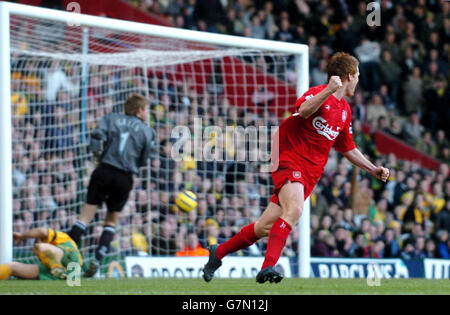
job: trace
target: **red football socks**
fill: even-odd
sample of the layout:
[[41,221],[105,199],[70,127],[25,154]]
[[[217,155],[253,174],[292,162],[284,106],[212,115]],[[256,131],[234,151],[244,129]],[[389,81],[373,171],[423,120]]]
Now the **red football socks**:
[[283,249],[285,245],[290,232],[291,232],[292,228],[287,222],[280,218],[278,218],[274,223],[269,233],[268,245],[267,246],[264,263],[263,264],[261,270],[266,268],[270,266],[275,266],[275,265],[280,257]]
[[239,233],[238,233],[226,242],[219,245],[216,251],[216,257],[220,260],[224,257],[229,254],[248,247],[256,242],[260,238],[255,234],[254,227],[255,223],[246,226],[241,229]]

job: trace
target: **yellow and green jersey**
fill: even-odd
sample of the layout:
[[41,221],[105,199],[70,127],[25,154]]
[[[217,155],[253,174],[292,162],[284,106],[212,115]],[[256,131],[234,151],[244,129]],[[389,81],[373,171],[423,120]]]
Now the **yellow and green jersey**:
[[82,267],[83,263],[82,256],[78,248],[76,243],[71,239],[69,235],[65,233],[60,231],[56,231],[51,228],[48,228],[48,232],[47,237],[42,239],[42,242],[51,244],[58,247],[62,249],[64,253],[64,256],[62,262],[64,266],[66,261],[68,263],[71,262],[78,262]]

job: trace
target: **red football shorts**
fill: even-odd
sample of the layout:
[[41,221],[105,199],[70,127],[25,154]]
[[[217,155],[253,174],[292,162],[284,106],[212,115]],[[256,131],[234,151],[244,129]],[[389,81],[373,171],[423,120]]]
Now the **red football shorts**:
[[279,200],[278,195],[281,189],[286,183],[288,181],[295,182],[299,182],[303,185],[304,189],[304,199],[306,200],[308,196],[312,193],[315,184],[312,184],[305,178],[300,170],[295,170],[288,168],[280,168],[273,172],[272,173],[272,180],[274,184],[274,188],[272,198],[271,196],[270,201],[274,203],[279,205]]

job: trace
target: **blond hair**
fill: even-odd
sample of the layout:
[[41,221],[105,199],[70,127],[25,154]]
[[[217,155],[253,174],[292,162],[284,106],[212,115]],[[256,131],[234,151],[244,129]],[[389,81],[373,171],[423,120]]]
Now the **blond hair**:
[[145,97],[139,94],[132,94],[127,100],[125,104],[125,114],[130,116],[134,116],[138,113],[139,109],[142,109],[149,105],[149,100]]

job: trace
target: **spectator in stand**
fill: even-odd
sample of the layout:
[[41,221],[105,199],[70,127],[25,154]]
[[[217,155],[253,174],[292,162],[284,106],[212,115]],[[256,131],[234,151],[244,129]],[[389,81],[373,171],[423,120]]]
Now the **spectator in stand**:
[[406,47],[410,47],[413,48],[415,54],[420,61],[423,61],[423,59],[425,55],[425,50],[424,46],[421,41],[417,40],[415,33],[415,27],[413,23],[411,22],[407,22],[406,27],[406,34],[403,39],[400,43],[400,49],[405,52]]
[[317,67],[313,68],[311,75],[311,84],[314,86],[326,84],[328,82],[327,79],[328,77],[326,68],[327,66],[327,61],[323,59],[322,58],[319,62],[319,67]]
[[173,0],[169,2],[165,11],[166,13],[167,14],[171,16],[177,16],[181,14],[185,6],[184,3],[186,1],[182,0]]
[[390,129],[389,125],[385,116],[381,116],[378,118],[377,125],[377,129],[385,133],[389,133]]
[[205,244],[201,246],[205,248],[208,246],[213,245],[218,243],[218,238],[220,229],[219,228],[219,224],[214,219],[210,218],[205,221],[206,229],[205,233],[205,237],[201,238],[202,239],[206,240]]
[[450,257],[450,250],[448,246],[449,234],[448,230],[438,230],[437,233],[438,242],[437,247],[438,257],[440,258],[449,259]]
[[364,233],[360,232],[356,232],[353,236],[354,241],[349,251],[349,255],[350,257],[361,258],[368,258],[369,256],[369,248],[367,244],[366,243]]
[[309,64],[310,70],[316,68],[318,65],[319,55],[318,57],[319,49],[317,45],[318,41],[316,37],[314,36],[310,36],[307,43],[309,50]]
[[442,154],[440,155],[440,159],[444,162],[448,164],[450,164],[450,147],[448,146],[444,146],[442,149]]
[[319,183],[318,185],[316,185],[310,199],[311,201],[311,214],[317,217],[317,219],[321,218],[328,210],[328,203],[325,197],[322,192],[323,188]]
[[47,149],[52,149],[58,152],[63,153],[67,149],[74,145],[73,130],[67,119],[67,114],[64,109],[64,108],[60,106],[56,106],[54,110],[54,120],[47,130],[46,134],[47,140],[45,147]]
[[332,222],[332,217],[330,215],[326,215],[322,217],[320,225],[320,228],[326,231],[331,232]]
[[447,43],[450,42],[450,17],[446,17],[442,19],[444,20],[444,24],[443,22],[443,28],[441,31],[440,35],[443,41]]
[[311,249],[311,254],[312,256],[323,257],[327,254],[327,248],[325,242],[325,238],[329,231],[321,229],[319,229],[316,234],[312,235],[313,237],[313,245]]
[[424,82],[423,82],[425,94],[429,91],[433,90],[436,88],[436,84],[439,79],[441,75],[439,72],[438,66],[436,62],[430,62],[427,67],[424,71]]
[[371,219],[372,222],[378,222],[376,221],[386,222],[387,220],[388,201],[386,199],[382,198],[377,202],[376,206],[372,208]]
[[408,144],[414,147],[418,144],[418,142],[421,137],[423,130],[424,132],[424,128],[421,124],[420,126],[419,116],[417,112],[414,112],[410,114],[408,121],[404,123],[403,129],[403,133],[402,131],[404,141]]
[[340,208],[347,208],[350,206],[352,194],[351,196],[352,186],[353,185],[349,182],[345,182],[342,186],[341,190],[337,199],[336,200],[337,203]]
[[448,71],[447,66],[444,61],[440,58],[439,53],[437,49],[433,49],[429,51],[429,54],[427,59],[424,63],[424,69],[429,69],[429,65],[432,63],[436,63],[437,68],[437,72],[445,76],[448,76]]
[[432,209],[433,213],[431,216],[433,218],[443,209],[446,204],[446,197],[443,190],[442,185],[442,184],[436,181],[432,183],[432,189],[431,202],[429,202],[429,207]]
[[445,131],[441,129],[437,131],[436,136],[436,143],[438,147],[438,149],[439,155],[438,153],[438,158],[442,158],[442,150],[443,152],[444,148],[448,148],[450,144],[446,137],[445,132]]
[[427,239],[425,247],[425,257],[428,258],[435,258],[437,257],[436,250],[436,244],[434,240],[432,239]]
[[370,250],[370,257],[379,259],[380,258],[384,258],[384,251],[385,245],[383,241],[384,240],[378,239],[373,242],[371,247]]
[[242,36],[244,33],[244,29],[245,25],[244,24],[243,19],[238,18],[237,15],[236,10],[232,8],[227,11],[227,15],[225,25],[225,29],[227,34],[238,36]]
[[403,195],[408,189],[408,188],[406,184],[406,175],[404,171],[399,169],[396,173],[396,178],[393,180],[395,181],[393,191],[393,204],[398,205],[402,202],[401,199]]
[[408,207],[404,215],[403,220],[404,224],[404,228],[406,232],[411,232],[414,225],[417,224],[423,227],[425,226],[426,214],[428,211],[426,206],[425,206],[423,194],[419,191],[416,191],[414,195],[412,204]]
[[360,62],[360,78],[361,84],[364,90],[372,93],[377,91],[380,83],[379,74],[380,50],[380,44],[375,41],[371,41],[366,37],[362,37],[359,45],[355,48],[355,52]]
[[334,40],[332,44],[335,51],[341,51],[346,52],[353,55],[356,44],[356,39],[357,37],[352,24],[353,22],[351,17],[348,17],[347,20],[344,20],[341,22],[339,30],[336,32]]
[[[255,38],[262,39],[266,38],[266,34],[270,29],[270,23],[269,18],[267,21],[261,20],[261,17],[256,10],[250,10],[244,17],[244,25],[248,28],[249,28],[251,33],[251,37]],[[262,12],[264,17],[264,11],[260,11]]]
[[294,38],[294,36],[291,30],[291,27],[290,22],[288,19],[284,19],[281,21],[281,25],[279,31],[275,34],[275,38],[274,39],[278,41],[289,42],[293,42]]
[[[390,94],[389,87],[385,84],[381,84],[380,88],[379,93],[382,99],[382,103],[383,103],[390,114],[394,114],[394,113],[396,110],[396,96],[394,99]],[[396,90],[395,93],[397,93]]]
[[408,114],[421,110],[421,104],[423,100],[423,80],[421,74],[421,70],[419,66],[415,66],[413,69],[412,74],[409,74],[403,88],[408,93],[404,93],[404,100],[403,98],[405,109],[405,113]]
[[202,21],[205,23],[206,27],[205,31],[216,33],[220,32],[218,24],[224,24],[224,17],[225,19],[224,9],[220,0],[196,0],[194,10],[194,20],[198,23]]
[[387,51],[389,52],[391,56],[393,61],[399,66],[399,62],[401,61],[401,53],[399,48],[396,42],[396,36],[395,32],[387,32],[386,35],[385,39],[381,44],[381,50],[383,51]]
[[51,65],[48,71],[47,78],[47,84],[45,93],[47,102],[54,102],[57,98],[57,94],[60,89],[67,91],[73,95],[77,95],[79,92],[79,87],[75,84],[70,79],[62,68],[60,60],[54,60]]
[[390,87],[390,96],[395,102],[397,98],[397,93],[398,87],[401,81],[401,69],[399,65],[393,60],[390,50],[384,50],[382,54],[382,59],[380,63],[380,74],[382,82]]
[[131,242],[133,247],[134,253],[135,251],[138,255],[145,256],[147,255],[149,248],[146,236],[143,232],[143,227],[144,227],[142,214],[137,213],[133,215],[131,222]]
[[421,63],[414,52],[413,48],[409,46],[404,50],[403,54],[403,58],[400,64],[400,65],[402,69],[402,77],[405,78],[413,72],[413,70],[416,66],[420,67]]
[[337,248],[336,247],[336,242],[335,238],[330,232],[325,230],[321,230],[317,239],[314,246],[313,246],[311,254],[314,256],[321,257],[339,257],[341,256]]
[[419,141],[416,148],[420,151],[426,154],[433,156],[437,156],[438,148],[435,142],[433,141],[432,136],[430,131],[425,131],[422,136],[420,143]]
[[411,260],[416,258],[415,253],[414,242],[412,239],[408,239],[405,243],[403,249],[400,253],[400,258],[404,260]]
[[400,251],[400,246],[398,241],[395,237],[394,231],[389,228],[385,230],[383,239],[384,239],[385,244],[384,253],[384,258],[393,258],[398,256]]
[[377,122],[380,117],[386,117],[387,120],[389,116],[389,114],[384,105],[382,101],[381,95],[377,94],[374,94],[367,108],[367,121],[369,124],[373,122]]
[[447,128],[446,122],[450,117],[450,109],[448,105],[450,101],[450,90],[448,80],[443,74],[439,74],[434,84],[433,88],[426,90],[426,117],[428,122],[427,125],[433,133],[438,129],[447,129],[447,137],[450,136],[449,128]]
[[342,225],[338,225],[334,230],[334,235],[336,247],[341,257],[348,257],[351,244],[351,240],[349,243],[348,239],[348,235],[347,231]]
[[415,257],[419,259],[422,259],[427,258],[425,248],[426,244],[425,243],[425,237],[421,236],[420,236],[415,239]]
[[348,231],[353,232],[357,229],[356,228],[354,221],[353,209],[349,208],[348,208],[344,210],[343,222],[342,223],[343,227]]
[[357,90],[355,93],[353,100],[352,109],[353,115],[355,122],[359,122],[363,123],[366,122],[366,106],[364,100],[363,94],[361,90]]
[[450,198],[449,200],[447,196],[447,200],[443,209],[439,211],[436,217],[435,229],[436,231],[441,230],[443,230],[450,231]]
[[154,255],[170,256],[175,254],[177,250],[177,246],[175,240],[174,233],[174,229],[168,220],[160,221],[159,228],[159,233],[154,235],[154,237],[152,240],[151,254]]
[[201,246],[200,242],[199,244],[198,236],[195,231],[189,231],[187,235],[187,244],[183,249],[176,252],[176,256],[180,257],[187,256],[207,256],[209,255],[209,251]]

